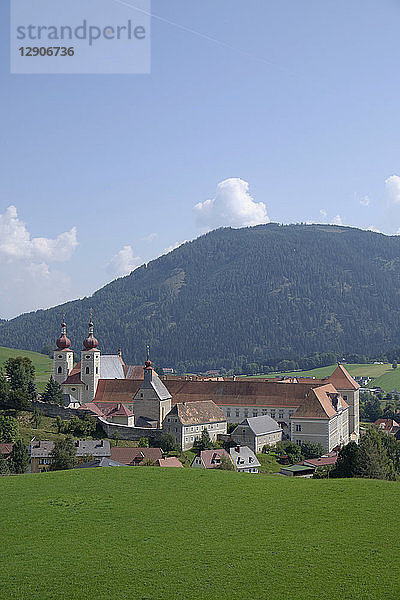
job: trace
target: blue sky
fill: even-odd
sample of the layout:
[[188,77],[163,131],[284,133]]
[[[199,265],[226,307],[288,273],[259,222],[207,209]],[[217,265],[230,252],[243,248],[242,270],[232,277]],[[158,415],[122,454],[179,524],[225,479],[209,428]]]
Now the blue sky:
[[152,0],[152,67],[150,75],[11,75],[9,64],[9,8],[6,1],[0,5],[1,48],[0,57],[1,100],[0,317],[8,317],[92,293],[100,286],[180,242],[192,239],[208,229],[223,225],[241,226],[262,222],[334,222],[396,234],[400,228],[400,107],[399,58],[400,3],[396,0],[279,0],[201,0]]

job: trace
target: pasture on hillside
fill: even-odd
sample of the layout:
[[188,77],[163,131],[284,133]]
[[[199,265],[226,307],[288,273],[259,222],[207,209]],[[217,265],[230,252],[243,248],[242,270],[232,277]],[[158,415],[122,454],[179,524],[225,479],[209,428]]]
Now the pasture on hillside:
[[400,584],[396,575],[400,567],[399,544],[395,518],[400,499],[400,485],[395,482],[361,480],[311,480],[204,470],[148,467],[117,467],[90,469],[0,478],[2,559],[0,563],[1,598],[24,600],[129,600],[279,600],[293,598],[304,600],[392,599],[400,596]]
[[8,358],[15,358],[20,356],[29,358],[35,366],[35,382],[39,392],[44,391],[47,381],[49,380],[52,370],[53,360],[47,356],[39,353],[25,350],[21,350],[3,347],[0,347],[0,365],[2,367]]
[[[400,365],[397,369],[393,369],[391,364],[387,363],[381,364],[352,364],[342,363],[346,369],[353,377],[362,376],[371,377],[372,381],[367,385],[370,387],[378,386],[384,390],[390,392],[394,389],[400,390]],[[320,378],[329,377],[337,367],[336,364],[305,371],[299,371],[280,372],[254,376],[258,378],[270,378],[284,376],[311,377]]]

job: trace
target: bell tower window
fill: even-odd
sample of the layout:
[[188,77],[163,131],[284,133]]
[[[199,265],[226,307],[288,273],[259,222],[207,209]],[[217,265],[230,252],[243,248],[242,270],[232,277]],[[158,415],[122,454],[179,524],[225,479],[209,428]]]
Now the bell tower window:
[[62,372],[62,368],[63,367],[59,366],[57,371],[60,375]]
[[89,374],[90,370],[89,367],[86,367],[86,372],[85,370],[86,374]]

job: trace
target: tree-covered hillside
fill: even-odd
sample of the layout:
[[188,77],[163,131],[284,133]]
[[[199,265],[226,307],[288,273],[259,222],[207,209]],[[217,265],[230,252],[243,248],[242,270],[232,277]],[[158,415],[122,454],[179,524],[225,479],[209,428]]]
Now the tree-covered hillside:
[[51,309],[23,315],[0,326],[0,344],[39,351],[47,344],[53,345],[59,331],[61,316],[65,312],[73,348],[78,351],[87,332],[89,308],[94,307],[96,332],[102,352],[114,353],[120,345],[125,359],[136,364],[143,361],[146,344],[150,344],[157,365],[199,370],[210,368],[237,366],[244,362],[255,362],[264,365],[276,364],[277,360],[310,356],[315,353],[332,352],[373,356],[399,345],[400,327],[399,297],[400,293],[400,238],[351,228],[322,225],[287,225],[268,224],[251,228],[215,230],[137,269],[128,276],[110,283],[92,296]]

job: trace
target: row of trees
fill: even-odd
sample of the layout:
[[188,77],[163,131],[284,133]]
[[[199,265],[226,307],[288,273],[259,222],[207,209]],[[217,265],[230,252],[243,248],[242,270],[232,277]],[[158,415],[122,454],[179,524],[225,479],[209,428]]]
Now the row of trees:
[[0,370],[0,406],[14,408],[17,410],[23,410],[29,407],[32,401],[36,399],[37,393],[35,382],[35,368],[31,360],[26,357],[17,357],[15,358],[9,358],[4,365],[4,370]]
[[360,443],[351,442],[341,449],[339,453],[337,463],[329,472],[329,476],[342,478],[353,477],[394,480],[400,475],[400,442],[393,436],[379,430],[375,427],[371,427],[361,438]]

